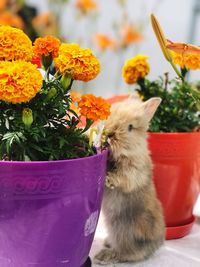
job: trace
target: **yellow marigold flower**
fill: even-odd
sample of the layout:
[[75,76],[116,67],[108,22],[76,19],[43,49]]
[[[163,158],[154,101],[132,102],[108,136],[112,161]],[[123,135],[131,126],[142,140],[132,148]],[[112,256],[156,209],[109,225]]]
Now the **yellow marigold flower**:
[[31,61],[33,54],[32,43],[28,36],[21,30],[8,26],[0,26],[0,60],[6,60],[10,61],[13,60],[18,60]]
[[21,29],[25,28],[24,27],[24,25],[23,21],[20,16],[13,14],[9,12],[3,12],[2,14],[1,12],[0,19],[0,25],[7,25]]
[[81,48],[78,44],[62,44],[59,49],[59,55],[55,60],[55,65],[61,74],[69,74],[73,80],[79,80],[87,82],[93,79],[99,74],[100,70],[100,65],[99,60],[95,57],[90,49],[85,49]]
[[34,51],[34,56],[38,57],[47,56],[51,55],[53,59],[54,58],[58,56],[58,52],[60,44],[60,40],[57,38],[53,36],[48,35],[48,36],[38,38],[35,40],[33,49]]
[[78,103],[80,110],[80,114],[88,119],[95,121],[101,119],[99,120],[103,120],[107,119],[110,114],[110,105],[107,101],[100,97],[97,97],[91,94],[84,94],[81,99]]
[[26,102],[32,99],[38,93],[42,86],[43,79],[41,74],[37,68],[37,66],[30,63],[31,62],[19,61],[15,61],[11,62],[7,61],[0,61],[0,100],[7,102],[10,102],[14,104],[19,103]]
[[176,64],[180,65],[181,68],[191,69],[193,70],[200,69],[200,54],[181,54],[173,52],[172,51],[173,60],[174,64]]
[[149,72],[150,68],[149,64],[147,61],[147,59],[148,57],[144,55],[137,55],[136,57],[129,59],[126,61],[123,67],[122,72],[123,77],[126,83],[131,84],[136,83],[140,78],[144,78]]

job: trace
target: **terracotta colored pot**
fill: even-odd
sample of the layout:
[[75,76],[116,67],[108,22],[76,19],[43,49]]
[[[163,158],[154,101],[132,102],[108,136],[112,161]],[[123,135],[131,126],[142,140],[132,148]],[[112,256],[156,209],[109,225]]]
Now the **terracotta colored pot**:
[[109,98],[106,100],[111,104],[115,104],[113,103],[121,102],[128,98],[130,96],[127,94],[123,95],[116,95]]
[[[199,194],[200,176],[200,132],[195,132],[193,133],[149,133],[149,146],[154,166],[154,179],[158,197],[163,205],[165,220],[168,230],[170,233],[170,227],[174,232],[174,227],[176,227],[177,231],[181,229],[177,228],[178,227],[188,226],[190,229],[192,226],[192,222],[194,221],[193,212],[193,208]],[[190,231],[185,231],[176,235],[176,231],[172,236],[168,232],[167,239],[181,237]]]

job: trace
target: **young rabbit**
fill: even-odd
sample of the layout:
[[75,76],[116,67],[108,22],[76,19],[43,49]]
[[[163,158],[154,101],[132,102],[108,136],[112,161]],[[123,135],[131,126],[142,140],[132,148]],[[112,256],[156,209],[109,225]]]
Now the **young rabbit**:
[[161,98],[152,98],[144,103],[139,100],[129,99],[120,103],[114,104],[111,109],[111,114],[106,123],[105,127],[107,134],[110,152],[109,160],[109,164],[103,201],[103,211],[109,235],[104,248],[94,258],[95,263],[100,264],[105,264],[121,262],[132,262],[144,260],[150,256],[162,245],[164,238],[164,221],[161,206],[156,196],[154,185],[152,179],[152,164],[147,145],[146,134],[149,123],[161,101]]

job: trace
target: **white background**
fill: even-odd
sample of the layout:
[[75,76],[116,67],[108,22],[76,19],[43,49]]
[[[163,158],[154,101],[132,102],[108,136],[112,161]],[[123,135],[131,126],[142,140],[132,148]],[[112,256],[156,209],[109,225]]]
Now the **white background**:
[[[166,72],[170,73],[172,78],[175,75],[169,64],[164,59],[151,28],[149,17],[152,12],[156,15],[168,39],[179,42],[188,42],[193,8],[195,0],[127,0],[128,4],[128,13],[131,20],[136,23],[143,21],[144,27],[143,33],[145,37],[144,41],[137,46],[133,46],[123,54],[118,52],[107,51],[105,54],[100,56],[102,71],[96,80],[91,82],[86,85],[81,85],[82,90],[104,96],[109,96],[118,93],[126,93],[130,88],[125,84],[121,78],[121,66],[124,60],[135,55],[137,52],[148,55],[151,67],[149,78],[154,79]],[[117,3],[117,0],[97,0],[100,7],[100,15],[95,21],[89,20],[78,20],[75,8],[75,0],[72,0],[62,8],[60,15],[61,19],[61,27],[63,35],[70,42],[81,42],[81,46],[86,46],[92,48],[98,55],[99,53],[91,40],[91,36],[99,32],[113,35],[112,25],[113,21],[118,22],[121,17],[121,12],[120,7]],[[47,0],[27,0],[26,2],[38,7],[39,11],[43,12],[48,9]],[[196,32],[196,36],[193,43],[200,44],[200,11],[197,23]],[[189,78],[195,80],[200,79],[200,71],[193,71]]]

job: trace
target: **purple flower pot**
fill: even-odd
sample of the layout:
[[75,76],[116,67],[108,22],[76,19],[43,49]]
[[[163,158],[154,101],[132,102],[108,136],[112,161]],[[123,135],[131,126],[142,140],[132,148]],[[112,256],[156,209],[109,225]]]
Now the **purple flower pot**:
[[105,178],[106,168],[107,150],[97,155],[85,158],[70,160],[38,162],[16,162],[0,161],[0,267],[78,267],[83,266],[87,259],[93,239],[99,215]]

